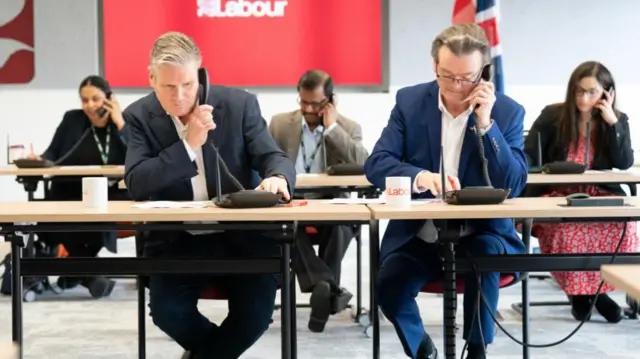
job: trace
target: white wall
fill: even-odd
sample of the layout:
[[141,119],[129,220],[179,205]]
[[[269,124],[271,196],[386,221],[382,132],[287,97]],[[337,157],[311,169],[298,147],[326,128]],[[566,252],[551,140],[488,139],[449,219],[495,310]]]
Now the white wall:
[[[527,109],[526,129],[545,105],[563,99],[567,80],[572,69],[582,61],[597,59],[609,66],[618,81],[619,107],[630,115],[634,143],[640,143],[640,128],[636,123],[640,116],[640,109],[634,109],[640,89],[640,75],[636,64],[640,49],[633,18],[640,14],[640,0],[617,0],[606,3],[599,0],[540,0],[535,2],[521,1],[501,1],[501,28],[507,93]],[[95,2],[83,0],[57,0],[53,2],[36,1],[36,77],[30,85],[0,87],[0,163],[6,163],[5,134],[11,134],[11,143],[34,144],[36,151],[42,151],[47,146],[53,132],[65,111],[79,106],[76,84],[86,75],[98,72],[98,45],[97,6]],[[358,121],[363,127],[366,146],[371,149],[385,125],[394,102],[394,94],[399,87],[433,79],[429,54],[430,41],[443,28],[450,24],[453,0],[424,1],[420,0],[391,0],[390,21],[390,74],[392,89],[388,94],[352,93],[338,93],[338,107],[342,113]],[[261,90],[258,94],[265,119],[276,113],[297,107],[295,93],[271,93]],[[12,178],[0,177],[0,201],[19,200],[26,198],[22,189]],[[123,107],[142,95],[116,91]]]

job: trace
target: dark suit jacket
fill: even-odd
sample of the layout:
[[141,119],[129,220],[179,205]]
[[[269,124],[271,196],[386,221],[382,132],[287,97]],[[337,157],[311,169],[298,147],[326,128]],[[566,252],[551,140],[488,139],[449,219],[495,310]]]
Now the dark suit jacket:
[[[135,201],[154,200],[192,200],[193,196],[191,178],[197,175],[197,165],[191,161],[184,145],[180,140],[173,121],[160,104],[155,94],[151,93],[133,103],[125,109],[124,116],[129,128],[129,143],[125,165],[125,183],[132,197]],[[285,176],[292,194],[296,179],[294,165],[279,148],[268,132],[266,122],[262,117],[259,105],[255,96],[243,90],[217,86],[211,86],[208,104],[214,107],[214,118],[217,128],[209,133],[209,140],[215,144],[230,171],[246,189],[253,189],[259,185],[262,178],[280,175]],[[210,199],[216,196],[216,177],[215,154],[211,146],[205,144],[202,148],[206,172],[207,186]],[[240,190],[221,172],[222,194]],[[176,235],[168,233],[154,233],[148,236],[152,239]]]
[[[436,173],[440,172],[442,113],[438,106],[439,87],[435,81],[400,89],[396,95],[396,102],[389,120],[365,165],[367,179],[378,188],[385,188],[385,178],[391,176],[410,176],[412,184],[419,172],[426,170]],[[491,115],[494,122],[492,126],[482,137],[492,185],[497,188],[511,189],[510,197],[517,197],[525,186],[527,178],[527,168],[523,147],[523,132],[524,108],[509,97],[496,92],[496,100]],[[475,123],[475,115],[470,115],[461,151],[458,176],[462,187],[486,185],[484,181],[481,162],[478,156],[478,138],[471,128]],[[501,238],[507,253],[523,253],[525,249],[515,230],[512,219],[469,220],[469,226],[478,232],[491,233]],[[381,260],[415,236],[424,224],[425,220],[391,220],[383,237],[381,249]],[[430,191],[414,196],[414,198],[434,198]]]
[[[48,147],[42,155],[42,157],[55,162],[67,154],[81,139],[84,133],[90,128],[91,124],[90,120],[80,108],[74,110],[70,110],[65,113],[61,122],[58,126]],[[107,125],[111,130],[110,150],[108,164],[119,165],[123,165],[126,151],[126,140],[128,136],[128,126],[124,126],[120,132],[111,121]],[[96,165],[101,165],[100,154],[97,145],[94,153],[85,153],[89,162],[92,157],[96,157],[98,161],[89,164]]]
[[[538,135],[540,138],[542,158],[541,164],[557,161],[566,161],[568,149],[563,149],[556,139],[559,120],[563,107],[562,103],[545,107],[533,124],[525,141],[525,151],[530,166],[538,166]],[[634,162],[634,154],[631,144],[627,114],[621,113],[619,120],[615,125],[606,127],[606,134],[609,138],[610,147],[596,150],[593,156],[593,170],[610,170],[614,168],[624,170],[630,168]],[[526,196],[539,196],[549,191],[551,187],[543,186],[528,186]],[[603,189],[619,195],[625,194],[619,184],[599,186]]]
[[[63,164],[68,165],[102,165],[99,149],[93,140],[93,135],[89,132],[88,137],[81,138],[91,126],[91,122],[82,110],[77,109],[66,112],[56,130],[50,144],[41,157],[54,162],[58,161],[67,155],[71,154]],[[82,186],[80,177],[64,177],[60,178],[53,178],[46,199],[56,201],[78,201],[82,199]],[[115,125],[111,122],[107,124],[111,131],[109,155],[107,164],[114,165],[123,165],[125,161],[126,147],[126,140],[129,128],[125,125],[120,132]],[[84,236],[89,240],[100,237],[103,241],[103,245],[110,251],[115,253],[117,248],[117,232],[111,231],[109,232],[89,232]],[[119,190],[116,182],[109,189],[109,200],[122,200],[127,199],[126,191]],[[43,234],[42,236],[55,237],[55,234]],[[81,146],[74,149],[77,143]]]

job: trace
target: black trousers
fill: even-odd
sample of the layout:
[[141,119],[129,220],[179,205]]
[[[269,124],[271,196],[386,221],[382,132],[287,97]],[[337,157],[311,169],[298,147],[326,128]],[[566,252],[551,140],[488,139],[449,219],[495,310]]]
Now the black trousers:
[[[150,314],[155,324],[185,349],[195,353],[196,358],[211,359],[237,359],[261,337],[270,325],[273,312],[279,276],[270,274],[243,274],[241,275],[210,276],[200,275],[154,275],[150,277],[149,285],[150,293]],[[185,231],[178,240],[167,244],[157,256],[165,258],[200,258],[225,259],[272,256],[277,253],[278,248],[272,239],[250,232],[235,233],[231,232],[192,236]],[[227,317],[219,324],[214,324],[198,311],[197,304],[203,290],[212,286],[227,296],[229,311]]]
[[[293,257],[292,267],[296,274],[302,292],[307,293],[311,292],[317,283],[321,281],[326,281],[337,287],[340,283],[342,260],[355,233],[353,225],[320,225],[315,227],[319,233],[312,235],[307,234],[304,228],[300,228],[296,237],[295,255]],[[318,254],[313,247],[314,244],[319,245]]]

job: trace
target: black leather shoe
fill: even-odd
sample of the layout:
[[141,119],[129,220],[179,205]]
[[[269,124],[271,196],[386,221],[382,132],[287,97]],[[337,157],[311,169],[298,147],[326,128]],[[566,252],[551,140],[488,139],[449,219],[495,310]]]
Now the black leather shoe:
[[332,314],[336,314],[341,312],[347,308],[350,301],[354,295],[344,288],[338,288],[338,292],[333,294],[332,299]]
[[574,318],[578,321],[586,321],[590,320],[591,314],[592,297],[587,295],[574,295],[569,297],[571,305],[571,313]]
[[78,277],[72,277],[60,276],[57,281],[56,283],[59,288],[65,290],[71,289],[76,287],[82,283],[83,279]]
[[624,317],[623,311],[621,307],[612,299],[605,293],[601,293],[597,298],[595,305],[596,310],[610,323],[617,323],[621,321]]
[[426,334],[425,337],[421,343],[419,347],[417,352],[416,359],[438,359],[438,351],[430,337]]
[[486,355],[485,348],[481,345],[476,344],[472,343],[469,343],[468,346],[467,355],[466,359],[486,359]]
[[87,279],[83,280],[82,285],[87,288],[94,299],[99,299],[104,297],[108,297],[112,292],[115,285],[115,281],[109,279],[104,277],[92,277]]
[[309,330],[313,332],[322,332],[324,329],[327,321],[332,312],[332,296],[331,287],[329,283],[325,281],[320,281],[314,288],[310,299],[311,313],[308,325]]

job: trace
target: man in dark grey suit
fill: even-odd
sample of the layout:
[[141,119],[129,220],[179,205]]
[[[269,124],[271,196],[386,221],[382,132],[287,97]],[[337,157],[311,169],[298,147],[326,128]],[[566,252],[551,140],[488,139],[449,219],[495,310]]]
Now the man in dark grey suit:
[[[297,87],[299,98],[300,109],[274,116],[270,121],[269,130],[279,146],[295,164],[296,172],[301,174],[323,173],[328,166],[343,163],[364,165],[369,154],[362,144],[362,130],[359,124],[339,114],[334,99],[332,78],[323,70],[310,70],[301,77]],[[354,235],[354,228],[350,225],[324,225],[316,227],[318,231],[316,238],[319,245],[319,254],[315,253],[310,239],[305,231],[298,231],[293,264],[302,292],[312,292],[311,301],[312,308],[308,328],[315,332],[323,331],[329,316],[345,309],[353,295],[340,286],[341,266],[343,258]]]
[[[245,188],[255,188],[282,193],[287,200],[296,182],[294,165],[278,147],[268,132],[266,122],[262,117],[256,97],[244,91],[211,85],[207,104],[198,104],[198,69],[201,64],[201,54],[192,39],[181,33],[169,32],[157,39],[151,53],[150,82],[154,92],[131,104],[124,113],[130,133],[125,169],[125,182],[133,200],[207,201],[216,194],[216,177],[215,154],[208,141],[215,143],[230,171]],[[227,318],[219,325],[213,324],[198,311],[197,303],[203,289],[212,284],[211,276],[155,275],[150,278],[150,309],[154,323],[187,351],[183,358],[206,358],[235,359],[248,349],[267,329],[271,321],[277,287],[277,276],[253,274],[216,277],[216,285],[228,296],[229,310]],[[275,243],[266,237],[252,233],[151,232],[145,242],[146,256],[229,259],[251,256],[267,256],[278,252]],[[221,189],[223,194],[238,190],[223,172]]]

